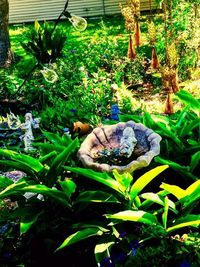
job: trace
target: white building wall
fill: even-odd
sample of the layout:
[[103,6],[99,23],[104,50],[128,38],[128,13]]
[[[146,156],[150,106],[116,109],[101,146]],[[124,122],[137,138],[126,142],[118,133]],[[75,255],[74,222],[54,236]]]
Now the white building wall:
[[[17,23],[33,21],[36,19],[39,20],[53,20],[57,18],[63,9],[65,4],[66,0],[9,0],[10,10],[9,15],[10,13],[9,23]],[[123,0],[70,0],[69,3],[68,10],[72,13],[78,15],[87,17],[92,16],[106,15],[120,13],[119,4],[120,3],[124,4],[127,1]],[[141,10],[149,10],[149,0],[141,0]],[[155,0],[152,0],[152,8],[156,8]]]

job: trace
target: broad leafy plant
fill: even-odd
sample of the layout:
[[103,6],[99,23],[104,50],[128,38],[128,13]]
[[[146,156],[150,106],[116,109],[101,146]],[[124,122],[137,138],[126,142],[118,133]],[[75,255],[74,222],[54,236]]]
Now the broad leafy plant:
[[58,28],[57,27],[55,31],[53,31],[53,26],[46,22],[43,23],[43,25],[40,25],[38,21],[36,20],[33,28],[28,35],[29,39],[28,43],[22,43],[23,48],[29,53],[33,55],[37,60],[40,63],[49,63],[54,61],[60,56],[66,40],[66,36],[63,32],[63,31]]
[[[100,203],[104,202],[117,203],[117,210],[122,209],[114,213],[104,214],[108,221],[103,220],[94,224],[81,224],[75,225],[79,230],[66,238],[64,242],[57,248],[57,251],[92,236],[99,236],[98,241],[95,247],[95,255],[97,263],[101,266],[106,266],[105,259],[113,264],[119,261],[110,257],[115,254],[117,249],[119,257],[119,251],[126,252],[124,260],[130,255],[132,250],[136,247],[147,246],[150,239],[154,239],[159,240],[164,239],[168,240],[172,233],[180,230],[186,227],[197,227],[200,223],[200,216],[194,213],[200,197],[199,192],[199,182],[195,182],[185,190],[179,188],[177,195],[175,186],[166,184],[161,185],[162,190],[156,193],[150,192],[142,193],[143,189],[162,172],[169,166],[165,165],[152,169],[133,182],[133,178],[130,174],[126,173],[122,175],[115,171],[113,173],[113,177],[105,173],[99,173],[86,169],[66,167],[67,170],[82,175],[107,187],[110,190],[85,191],[80,194],[77,201],[82,201],[86,203]],[[136,232],[137,226],[142,227],[143,224],[148,231]],[[139,241],[130,249],[130,245],[135,237]],[[170,194],[175,195],[178,201],[171,200]],[[127,226],[127,222],[133,222],[133,227]],[[114,192],[109,197],[108,192]],[[124,231],[126,237],[124,242]]]
[[120,118],[121,121],[133,120],[142,123],[156,132],[161,135],[163,139],[161,143],[161,155],[155,158],[155,161],[161,164],[168,164],[172,168],[181,174],[182,176],[191,178],[193,181],[198,180],[200,157],[200,151],[199,153],[200,145],[200,127],[199,129],[200,121],[200,104],[199,100],[194,98],[191,94],[183,90],[182,90],[176,94],[179,100],[185,104],[185,106],[182,111],[173,115],[173,117],[168,117],[160,115],[151,115],[146,112],[142,115],[121,115]]

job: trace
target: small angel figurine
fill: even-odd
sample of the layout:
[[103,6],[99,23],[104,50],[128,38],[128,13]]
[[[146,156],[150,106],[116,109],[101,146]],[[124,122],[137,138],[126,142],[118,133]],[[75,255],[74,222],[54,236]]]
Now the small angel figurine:
[[24,149],[26,152],[31,151],[35,150],[34,149],[32,146],[32,142],[34,139],[34,138],[32,130],[32,126],[34,129],[39,128],[39,125],[40,119],[38,118],[33,119],[31,113],[26,113],[25,116],[25,123],[22,123],[20,126],[21,129],[24,130],[25,133],[19,138],[24,141],[25,149]]

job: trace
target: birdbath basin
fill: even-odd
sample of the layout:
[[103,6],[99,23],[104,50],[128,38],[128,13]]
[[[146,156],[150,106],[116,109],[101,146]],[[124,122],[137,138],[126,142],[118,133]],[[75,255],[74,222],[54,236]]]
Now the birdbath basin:
[[153,158],[160,153],[160,145],[161,137],[156,133],[142,124],[133,122],[134,121],[129,121],[125,123],[120,123],[113,125],[109,125],[95,128],[86,138],[82,144],[78,152],[78,157],[84,166],[91,169],[103,172],[112,172],[114,169],[121,173],[125,172],[129,172],[131,173],[137,169],[139,169],[148,166]]

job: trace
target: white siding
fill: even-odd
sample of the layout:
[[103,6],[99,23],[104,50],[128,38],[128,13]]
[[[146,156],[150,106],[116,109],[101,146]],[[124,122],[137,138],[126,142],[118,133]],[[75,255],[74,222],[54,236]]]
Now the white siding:
[[[10,13],[9,23],[17,23],[33,21],[36,19],[39,20],[52,20],[57,18],[63,9],[65,4],[66,0],[9,0],[10,10],[9,15]],[[118,13],[120,12],[119,3],[125,3],[125,0],[70,0],[69,3],[68,10],[72,13],[78,15],[87,17],[92,16],[106,15]],[[141,10],[149,10],[149,0],[141,0]],[[152,0],[152,8],[156,8],[155,0]]]

